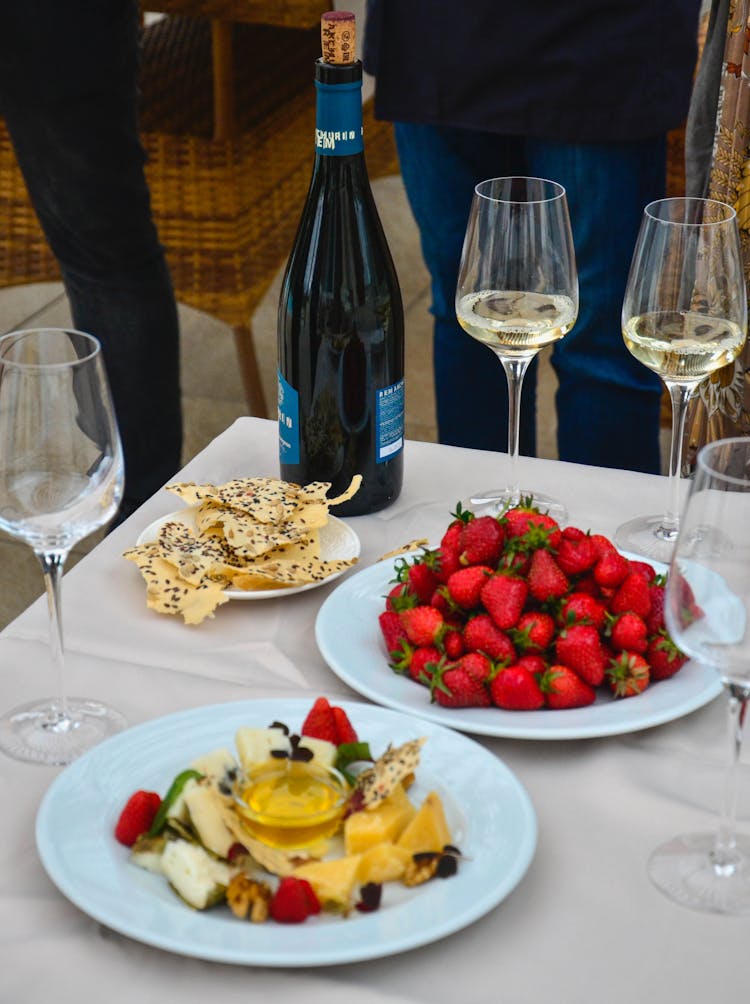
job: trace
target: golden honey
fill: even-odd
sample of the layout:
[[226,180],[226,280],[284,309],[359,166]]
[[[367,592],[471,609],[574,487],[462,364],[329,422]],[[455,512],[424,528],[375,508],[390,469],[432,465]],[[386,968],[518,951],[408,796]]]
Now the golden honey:
[[279,762],[271,761],[260,766],[240,784],[236,799],[237,808],[248,831],[256,838],[273,847],[287,850],[308,847],[333,835],[339,829],[348,792],[346,781],[337,771],[321,767],[312,762],[291,761],[287,759]]

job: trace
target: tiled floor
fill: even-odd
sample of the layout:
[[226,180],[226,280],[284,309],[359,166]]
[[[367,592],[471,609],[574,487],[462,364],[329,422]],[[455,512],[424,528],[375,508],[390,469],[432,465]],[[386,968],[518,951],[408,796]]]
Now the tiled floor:
[[[373,187],[401,283],[406,316],[407,364],[406,432],[409,439],[435,440],[434,398],[432,386],[431,331],[429,280],[422,261],[417,234],[399,176],[376,180]],[[185,421],[185,462],[235,419],[245,413],[245,403],[236,365],[232,330],[210,317],[188,308],[181,308],[183,409]],[[60,284],[43,284],[0,291],[0,331],[5,332],[29,326],[70,324],[70,317],[64,290]],[[37,560],[25,545],[19,544],[0,534],[0,629],[41,593],[42,583]],[[267,401],[276,401],[276,312],[280,275],[268,292],[253,321]],[[540,369],[538,401],[539,456],[555,457],[554,376],[545,358]],[[69,568],[95,541],[84,542],[70,558]]]

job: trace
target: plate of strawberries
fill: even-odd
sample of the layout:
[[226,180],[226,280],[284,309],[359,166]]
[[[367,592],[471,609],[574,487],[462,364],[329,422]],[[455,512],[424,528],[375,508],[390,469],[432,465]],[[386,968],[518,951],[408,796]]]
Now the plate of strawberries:
[[[334,672],[355,690],[372,700],[467,732],[504,737],[536,739],[574,739],[620,734],[658,725],[694,711],[721,693],[721,681],[712,669],[688,660],[669,637],[663,614],[667,567],[619,551],[604,534],[558,523],[527,500],[499,516],[476,515],[458,505],[438,543],[390,560],[384,559],[344,581],[323,603],[315,626],[320,652]],[[693,597],[686,594],[683,604],[695,618],[702,614]]]

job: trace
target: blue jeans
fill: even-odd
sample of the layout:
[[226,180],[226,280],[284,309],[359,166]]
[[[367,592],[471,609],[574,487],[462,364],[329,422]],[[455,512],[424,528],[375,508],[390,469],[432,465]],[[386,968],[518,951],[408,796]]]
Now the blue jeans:
[[[431,276],[434,323],[434,368],[439,440],[443,443],[492,450],[507,450],[507,386],[502,366],[485,346],[467,336],[455,318],[455,291],[465,229],[475,184],[486,178],[514,175],[544,176],[566,187],[579,275],[580,309],[575,328],[553,347],[552,361],[560,384],[556,397],[559,457],[567,461],[659,473],[660,378],[632,358],[622,340],[620,314],[632,253],[645,204],[665,193],[665,140],[661,137],[637,142],[576,145],[431,126],[397,123],[395,129],[403,180],[420,233],[423,255]],[[535,369],[532,363],[523,382],[520,449],[523,454],[535,454]]]
[[136,0],[28,0],[0,5],[0,106],[33,204],[62,273],[76,327],[96,336],[101,342],[125,454],[126,484],[121,516],[129,514],[173,476],[180,465],[182,433],[177,312],[169,272],[152,218],[137,119],[137,70],[140,27]]

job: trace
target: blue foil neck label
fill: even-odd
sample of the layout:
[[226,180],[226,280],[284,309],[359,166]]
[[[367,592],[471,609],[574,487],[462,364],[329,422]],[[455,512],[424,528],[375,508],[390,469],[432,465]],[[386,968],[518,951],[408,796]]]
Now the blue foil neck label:
[[317,94],[316,107],[315,153],[331,156],[346,156],[363,152],[363,138],[361,92],[361,81],[344,84],[326,84],[315,80]]

